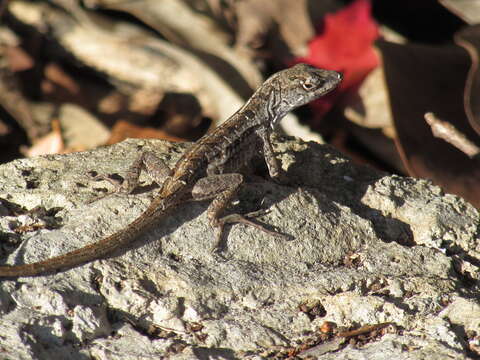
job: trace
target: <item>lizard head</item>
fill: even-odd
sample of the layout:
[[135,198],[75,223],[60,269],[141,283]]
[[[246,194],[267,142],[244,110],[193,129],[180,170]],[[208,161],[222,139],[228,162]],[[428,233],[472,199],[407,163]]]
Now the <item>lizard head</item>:
[[266,82],[272,85],[266,89],[269,89],[268,100],[268,110],[272,128],[285,114],[298,107],[308,103],[326,94],[336,88],[342,79],[342,75],[335,71],[321,69],[305,64],[301,63],[279,72],[271,76]]

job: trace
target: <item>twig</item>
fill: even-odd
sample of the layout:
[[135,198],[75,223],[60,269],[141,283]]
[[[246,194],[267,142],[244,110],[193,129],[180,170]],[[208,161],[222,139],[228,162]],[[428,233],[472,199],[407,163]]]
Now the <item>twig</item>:
[[351,337],[360,335],[381,329],[393,324],[394,323],[388,322],[384,322],[386,323],[382,323],[371,325],[366,325],[354,330],[346,331],[337,334],[338,337]]
[[426,121],[429,125],[431,127],[432,133],[435,137],[442,139],[449,143],[464,153],[471,158],[478,156],[480,152],[480,148],[472,142],[466,138],[466,136],[457,129],[450,123],[437,118],[433,113],[429,112],[424,115]]

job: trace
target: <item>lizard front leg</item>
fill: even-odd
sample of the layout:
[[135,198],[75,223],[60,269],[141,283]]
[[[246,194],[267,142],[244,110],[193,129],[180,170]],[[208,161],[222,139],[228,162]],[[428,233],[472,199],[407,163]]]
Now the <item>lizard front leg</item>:
[[270,136],[271,131],[265,127],[257,130],[257,133],[263,144],[263,155],[268,168],[269,174],[272,179],[276,182],[281,183],[285,183],[286,179],[282,171],[282,169],[277,158],[276,157],[271,143]]
[[[243,182],[243,176],[237,173],[212,175],[199,179],[192,189],[192,198],[199,201],[204,200],[213,199],[207,210],[207,214],[211,226],[215,229],[216,235],[216,241],[214,249],[218,248],[222,238],[223,231],[225,224],[232,223],[242,223],[246,225],[252,226],[259,230],[276,237],[286,238],[286,235],[268,229],[263,226],[252,221],[241,215],[236,213],[221,217],[222,213],[236,194]],[[259,214],[259,211],[245,215],[252,217]]]

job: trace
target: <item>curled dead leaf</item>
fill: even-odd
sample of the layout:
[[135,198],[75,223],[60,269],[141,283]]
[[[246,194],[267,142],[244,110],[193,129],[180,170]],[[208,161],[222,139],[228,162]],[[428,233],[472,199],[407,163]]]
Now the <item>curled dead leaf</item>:
[[397,133],[396,144],[409,174],[416,177],[429,178],[449,192],[462,196],[476,206],[480,206],[480,167],[477,161],[471,159],[462,152],[443,140],[433,136],[430,127],[424,120],[424,113],[432,112],[442,119],[450,122],[463,134],[478,145],[480,140],[468,121],[463,103],[463,96],[468,71],[471,63],[467,52],[459,46],[400,45],[386,42],[377,42],[381,52],[393,118]]

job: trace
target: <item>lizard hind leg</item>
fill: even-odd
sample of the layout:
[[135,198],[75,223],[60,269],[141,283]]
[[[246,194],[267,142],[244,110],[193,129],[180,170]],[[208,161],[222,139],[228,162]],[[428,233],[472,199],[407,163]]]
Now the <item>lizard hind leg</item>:
[[[154,180],[160,187],[164,181],[171,173],[171,169],[165,164],[163,160],[159,158],[152,152],[148,151],[143,151],[130,166],[125,174],[123,183],[112,180],[108,175],[98,175],[94,177],[94,180],[105,180],[116,186],[112,193],[125,193],[130,194],[139,184],[139,177],[142,170],[145,170],[152,180]],[[109,194],[105,194],[106,197]],[[99,201],[99,198],[95,199]]]
[[[199,201],[204,200],[213,199],[207,210],[207,215],[211,226],[215,229],[216,235],[216,241],[213,250],[218,249],[221,242],[225,224],[242,223],[251,226],[272,236],[285,238],[286,236],[275,231],[270,230],[263,226],[250,220],[246,217],[236,213],[221,217],[222,213],[237,193],[243,182],[243,176],[238,173],[231,173],[227,174],[211,175],[197,181],[192,190],[192,198]],[[253,217],[264,211],[258,211],[245,216]]]
[[122,185],[122,190],[128,193],[132,192],[138,185],[139,181],[139,177],[142,170],[145,170],[152,180],[156,182],[160,186],[171,173],[171,169],[167,166],[163,160],[158,157],[152,152],[148,151],[143,151],[140,155],[132,164],[126,174],[124,182]]

